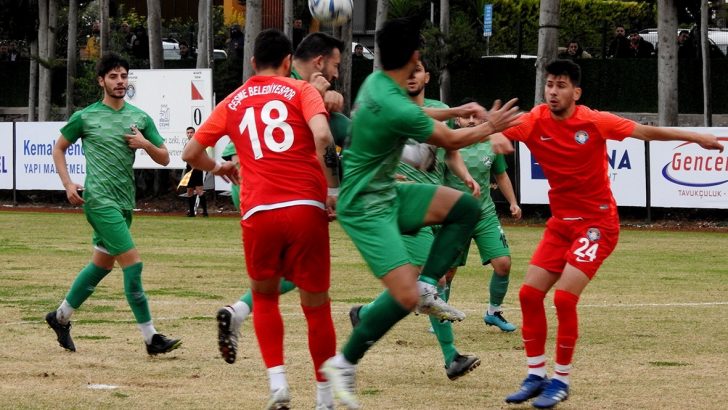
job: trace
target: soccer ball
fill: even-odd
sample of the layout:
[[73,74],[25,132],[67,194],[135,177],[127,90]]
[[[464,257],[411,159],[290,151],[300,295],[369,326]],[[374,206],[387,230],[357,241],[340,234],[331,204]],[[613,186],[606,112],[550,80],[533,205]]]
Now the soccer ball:
[[353,0],[308,0],[309,9],[312,16],[323,23],[330,24],[336,26],[343,24],[350,20],[353,12]]

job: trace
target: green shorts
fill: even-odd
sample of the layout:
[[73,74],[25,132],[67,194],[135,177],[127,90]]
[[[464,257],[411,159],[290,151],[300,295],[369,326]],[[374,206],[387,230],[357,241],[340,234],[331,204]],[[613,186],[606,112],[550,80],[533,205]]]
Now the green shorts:
[[337,218],[343,228],[347,233],[376,277],[381,278],[390,271],[400,266],[410,263],[410,255],[401,234],[414,234],[420,229],[427,211],[438,186],[425,184],[397,184],[397,199],[392,207],[385,209],[378,209],[362,214],[338,214]]
[[410,257],[410,263],[416,266],[424,266],[425,263],[429,255],[430,251],[435,235],[432,226],[425,226],[416,233],[403,235],[403,239],[409,255]]
[[101,208],[93,208],[83,207],[87,220],[94,230],[92,240],[95,248],[112,256],[117,256],[134,248],[135,246],[129,229],[132,222],[132,211],[109,207]]
[[[472,236],[472,240],[475,240],[481,259],[481,263],[484,265],[488,264],[493,259],[504,256],[510,256],[510,251],[506,237],[496,214],[493,213],[488,215],[482,214],[476,225],[475,229]],[[470,242],[455,263],[453,267],[465,266],[469,254]]]

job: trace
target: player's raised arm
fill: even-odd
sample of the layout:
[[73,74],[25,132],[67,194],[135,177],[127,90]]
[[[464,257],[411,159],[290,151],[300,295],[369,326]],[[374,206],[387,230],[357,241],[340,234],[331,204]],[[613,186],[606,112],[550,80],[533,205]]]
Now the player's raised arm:
[[723,152],[724,148],[723,144],[719,141],[717,137],[711,134],[703,134],[676,128],[668,128],[637,124],[633,132],[632,137],[647,141],[684,141],[696,143],[705,149],[716,150]]

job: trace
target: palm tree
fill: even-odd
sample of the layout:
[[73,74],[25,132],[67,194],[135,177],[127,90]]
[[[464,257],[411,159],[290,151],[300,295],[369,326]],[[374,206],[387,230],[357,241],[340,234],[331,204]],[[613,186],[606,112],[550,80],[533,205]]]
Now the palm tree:
[[249,78],[254,73],[251,61],[253,54],[255,39],[261,30],[262,24],[262,0],[247,0],[246,5],[245,37],[244,46],[243,82]]
[[[110,28],[111,24],[110,17],[110,7],[109,0],[100,0],[99,3],[100,37],[100,56],[102,56],[109,52],[110,48]],[[70,2],[74,2],[73,0]]]
[[351,92],[352,69],[351,66],[352,61],[351,59],[352,53],[351,46],[353,37],[352,33],[353,29],[353,25],[351,19],[348,22],[337,28],[337,37],[343,41],[345,46],[341,56],[341,61],[339,71],[339,77],[337,81],[337,89],[344,97],[344,113],[349,113],[350,111],[352,97]]
[[[377,0],[376,22],[375,25],[376,31],[380,30],[383,26],[387,19],[389,10],[390,0]],[[374,53],[375,57],[373,67],[375,71],[381,68],[380,54],[378,45],[376,43],[376,32],[375,33],[375,48]]]
[[558,52],[558,31],[560,8],[560,0],[542,0],[540,6],[538,46],[538,53],[535,90],[535,105],[540,104],[544,98],[545,68],[547,62],[555,58]]
[[196,68],[211,68],[213,60],[212,61],[210,48],[212,33],[212,0],[200,0],[198,4],[198,24],[197,57]]
[[677,44],[675,38],[678,26],[677,21],[677,8],[675,0],[658,0],[658,35],[659,47],[657,73],[658,77],[658,122],[660,126],[675,126],[678,122],[678,76],[677,53]]
[[[450,74],[446,60],[441,69],[439,78],[440,92],[440,101],[446,102],[450,102]],[[449,38],[450,28],[450,0],[440,0],[440,30],[445,39]],[[443,55],[448,55],[447,43],[443,43]]]
[[161,35],[161,5],[159,1],[155,0],[147,0],[147,7],[148,11],[147,22],[149,33],[149,49],[150,69],[159,69],[163,68],[163,53]]
[[51,69],[54,61],[55,47],[55,34],[57,11],[57,0],[39,0],[39,36],[38,59],[40,65],[39,70],[39,78],[38,121],[46,121],[50,120],[51,108]]
[[74,95],[76,72],[77,59],[78,55],[77,39],[78,19],[78,2],[74,0],[69,1],[68,16],[67,60],[66,95],[66,118],[69,118],[73,111],[74,107],[73,99]]

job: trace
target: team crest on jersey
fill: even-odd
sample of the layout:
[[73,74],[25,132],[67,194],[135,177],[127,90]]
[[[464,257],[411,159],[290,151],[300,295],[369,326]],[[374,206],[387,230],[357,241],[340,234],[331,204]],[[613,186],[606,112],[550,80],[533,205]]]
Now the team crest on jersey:
[[593,242],[597,241],[601,238],[601,234],[599,229],[597,228],[589,228],[586,235],[589,240]]
[[580,130],[575,133],[575,139],[577,143],[582,144],[582,145],[586,143],[589,138],[588,132]]
[[490,169],[492,165],[493,161],[491,157],[486,155],[481,160],[484,165],[487,168],[485,169]]

